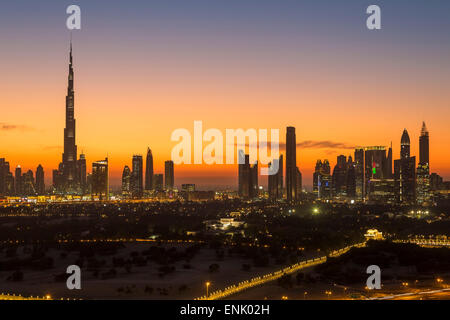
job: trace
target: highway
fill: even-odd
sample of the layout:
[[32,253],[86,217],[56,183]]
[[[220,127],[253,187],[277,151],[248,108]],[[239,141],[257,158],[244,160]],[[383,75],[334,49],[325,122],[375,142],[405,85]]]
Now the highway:
[[[327,262],[327,256],[323,256],[318,258],[306,260],[295,264],[278,271],[238,283],[238,284],[227,287],[222,290],[218,290],[211,293],[207,296],[206,295],[195,299],[196,300],[215,300],[224,298],[242,291],[247,289],[267,283],[278,279],[287,274],[291,274],[296,272],[302,269],[318,265]],[[364,242],[342,248],[342,249],[333,251],[329,256],[332,257],[337,257],[347,252],[354,247],[361,247],[365,246],[365,242]]]

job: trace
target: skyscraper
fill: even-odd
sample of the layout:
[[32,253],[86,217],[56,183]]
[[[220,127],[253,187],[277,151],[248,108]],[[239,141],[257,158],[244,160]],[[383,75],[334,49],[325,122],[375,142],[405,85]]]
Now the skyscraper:
[[20,196],[24,195],[23,194],[23,183],[21,166],[19,165],[18,165],[15,170],[15,195]]
[[280,199],[284,198],[283,197],[283,155],[280,155],[279,159],[273,159],[272,163],[268,165],[271,166],[269,167],[274,166],[274,168],[278,168],[278,172],[276,174],[270,175],[268,177],[268,184],[269,198],[273,200]]
[[74,115],[74,76],[72,50],[72,42],[70,45],[70,57],[69,66],[68,85],[66,99],[66,122],[64,130],[64,151],[62,157],[62,189],[64,193],[74,194],[79,192],[79,188],[77,178],[77,157],[76,134],[76,121]]
[[36,191],[34,177],[33,172],[32,170],[28,170],[27,172],[22,175],[22,191],[23,195],[28,195],[26,196],[32,195],[36,195],[37,193]]
[[321,173],[322,167],[322,162],[320,159],[316,161],[315,170],[313,174],[313,194],[314,194],[316,198],[319,198],[319,177]]
[[354,153],[355,161],[354,168],[355,166],[355,196],[357,200],[362,201],[364,198],[365,193],[364,186],[364,149],[359,147],[360,148],[356,148]]
[[239,150],[238,153],[239,160],[238,169],[238,193],[241,198],[249,198],[250,196],[250,170],[249,155],[245,155],[243,150]]
[[330,166],[329,162],[326,158],[323,162],[321,160],[317,160],[315,168],[315,172],[313,174],[313,192],[317,199],[322,199],[322,200],[331,198],[332,184],[332,178],[330,174]]
[[131,186],[132,196],[135,198],[141,198],[143,195],[143,160],[142,155],[133,155],[132,164],[132,169]]
[[86,168],[87,168],[85,155],[83,153],[81,154],[80,155],[79,159],[77,162],[77,178],[79,185],[81,194],[85,194],[87,191],[87,180],[86,173],[87,175]]
[[419,163],[417,169],[417,203],[421,205],[429,204],[431,199],[431,183],[430,179],[429,158],[429,133],[426,127],[425,122],[423,122],[421,132],[419,139]]
[[355,168],[355,164],[352,160],[352,159],[351,155],[350,157],[349,155],[347,164],[346,183],[346,188],[347,198],[354,200],[356,195],[356,177],[355,172],[356,174]]
[[36,170],[36,181],[35,185],[36,187],[36,191],[38,195],[44,195],[45,193],[44,173],[44,171],[42,165],[39,164],[39,165]]
[[108,157],[103,160],[97,161],[92,163],[92,177],[91,175],[92,198],[100,200],[100,201],[109,199],[109,184],[108,161]]
[[401,139],[400,159],[394,161],[394,177],[396,197],[397,202],[408,205],[415,204],[416,202],[416,186],[415,157],[410,157],[410,139],[408,133],[406,129],[404,129]]
[[300,200],[302,192],[302,174],[298,167],[296,167],[296,177],[297,199]]
[[279,165],[279,169],[277,175],[278,186],[277,193],[277,199],[283,199],[283,187],[284,183],[283,174],[284,163],[283,159],[283,155],[280,155],[278,165]]
[[341,199],[347,196],[347,192],[346,188],[347,186],[347,180],[346,182],[347,174],[347,158],[343,155],[339,155],[337,158],[337,162],[333,170],[332,181],[332,192],[334,197]]
[[0,196],[4,196],[7,195],[6,188],[7,182],[7,174],[9,171],[9,162],[7,166],[7,161],[6,163],[5,158],[0,158]]
[[154,174],[153,178],[153,184],[154,182],[153,189],[156,191],[163,191],[163,174]]
[[392,143],[391,141],[391,145],[388,151],[388,153],[386,161],[386,165],[384,166],[385,170],[384,177],[390,179],[393,177],[393,154]]
[[287,127],[286,134],[286,189],[287,201],[290,202],[297,200],[297,189],[296,184],[297,180],[296,163],[296,136],[294,127]]
[[174,186],[174,162],[170,160],[166,161],[165,162],[165,189],[171,191],[169,190],[173,190]]
[[425,124],[425,122],[423,122],[421,130],[421,134],[419,138],[419,164],[429,164],[429,133]]
[[123,170],[122,177],[122,195],[126,196],[130,196],[131,192],[131,171],[129,167],[127,166],[125,166]]
[[146,161],[145,180],[145,190],[152,190],[153,188],[153,173],[154,175],[153,166],[153,158],[152,153],[150,148],[147,149]]
[[250,191],[249,189],[249,194],[251,198],[255,198],[258,197],[259,193],[258,184],[258,162],[257,162],[252,166],[250,168],[250,172],[249,179],[250,179],[249,183]]
[[400,155],[400,159],[405,159],[410,157],[410,137],[405,127],[401,139],[401,146]]

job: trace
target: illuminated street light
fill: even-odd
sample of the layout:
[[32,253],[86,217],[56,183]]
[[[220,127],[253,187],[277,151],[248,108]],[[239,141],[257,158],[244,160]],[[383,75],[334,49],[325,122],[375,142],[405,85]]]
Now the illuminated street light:
[[210,282],[206,282],[206,295],[207,299],[209,296],[209,287],[211,283]]

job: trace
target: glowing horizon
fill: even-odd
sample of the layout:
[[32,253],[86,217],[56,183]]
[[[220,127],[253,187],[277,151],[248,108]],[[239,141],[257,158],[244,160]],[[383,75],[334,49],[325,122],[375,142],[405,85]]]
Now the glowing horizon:
[[[450,94],[447,88],[450,81],[450,45],[446,40],[450,24],[442,9],[427,7],[424,2],[413,8],[381,1],[384,28],[377,33],[365,30],[363,5],[351,1],[342,8],[328,0],[320,4],[274,4],[262,0],[257,5],[230,1],[225,5],[194,0],[189,6],[180,1],[171,6],[160,3],[136,4],[130,7],[102,2],[79,1],[84,19],[81,30],[73,33],[75,81],[75,111],[78,153],[85,152],[90,173],[92,161],[109,158],[111,186],[119,185],[124,165],[131,166],[132,154],[145,154],[147,146],[152,149],[155,173],[164,173],[164,160],[169,160],[171,149],[176,143],[170,141],[171,132],[179,127],[193,131],[193,120],[203,120],[204,128],[231,129],[279,129],[281,142],[285,140],[285,126],[296,126],[297,144],[297,164],[303,175],[303,184],[310,187],[316,159],[329,159],[332,169],[339,154],[354,156],[352,146],[393,145],[393,159],[399,158],[401,132],[407,127],[411,140],[411,155],[418,156],[418,141],[423,120],[430,131],[430,170],[450,180],[450,131],[448,127]],[[25,171],[43,165],[48,187],[52,172],[61,161],[68,65],[69,32],[64,27],[66,3],[48,2],[38,11],[35,4],[18,1],[4,5],[3,12],[7,14],[0,24],[0,40],[6,45],[0,57],[2,95],[0,101],[2,116],[0,123],[0,156],[10,162],[12,172],[19,163]],[[205,186],[237,186],[237,165],[175,165],[175,185],[190,182]],[[335,14],[330,17],[322,17],[327,10]],[[266,178],[260,176],[260,184],[266,185]]]

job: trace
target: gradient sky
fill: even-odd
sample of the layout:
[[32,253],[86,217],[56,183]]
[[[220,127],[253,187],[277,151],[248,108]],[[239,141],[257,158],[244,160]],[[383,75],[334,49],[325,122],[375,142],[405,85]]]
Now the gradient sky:
[[[0,8],[0,156],[10,161],[12,168],[19,164],[26,169],[34,169],[40,162],[45,167],[47,183],[61,159],[67,85],[69,33],[65,26],[67,5],[78,4],[82,11],[82,29],[73,33],[75,80],[75,111],[78,149],[86,154],[89,163],[109,155],[111,184],[118,184],[124,164],[131,166],[132,154],[145,154],[148,145],[153,151],[156,172],[163,172],[163,162],[169,159],[171,150],[176,143],[170,141],[171,132],[179,127],[193,130],[193,120],[202,120],[204,128],[262,128],[279,128],[283,142],[286,126],[296,126],[298,144],[297,160],[305,185],[311,185],[313,167],[317,159],[328,158],[333,167],[339,154],[353,154],[352,146],[387,145],[393,142],[394,158],[398,158],[400,138],[404,128],[409,129],[412,155],[418,155],[418,139],[422,121],[426,121],[430,134],[430,170],[450,179],[450,89],[450,1],[298,1],[233,0],[109,1],[17,1],[2,1]],[[183,165],[175,168],[176,184],[191,182],[206,186],[236,186],[237,166]],[[366,28],[366,7],[377,3],[382,9],[382,30],[371,31]]]

